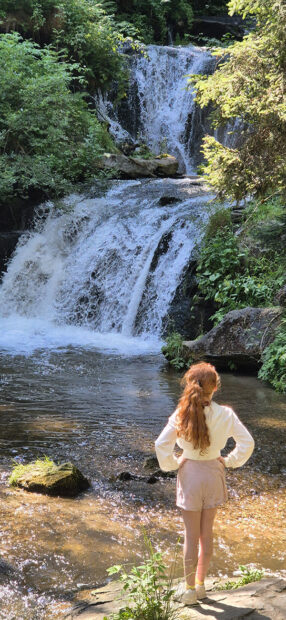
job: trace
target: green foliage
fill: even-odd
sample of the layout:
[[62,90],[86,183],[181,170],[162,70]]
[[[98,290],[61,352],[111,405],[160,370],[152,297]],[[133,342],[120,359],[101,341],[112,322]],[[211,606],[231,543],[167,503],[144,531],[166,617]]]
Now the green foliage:
[[162,352],[168,361],[170,365],[174,367],[176,370],[180,370],[184,369],[188,365],[186,360],[184,356],[183,342],[183,338],[178,332],[174,331],[166,338],[166,344],[162,348]]
[[94,175],[97,158],[105,150],[114,150],[113,144],[104,126],[100,124],[95,115],[89,108],[84,98],[84,92],[72,92],[71,87],[75,82],[83,89],[85,82],[77,63],[67,63],[62,55],[47,47],[43,49],[31,41],[23,40],[18,33],[0,35],[0,53],[1,57],[0,76],[0,194],[2,202],[16,195],[27,197],[31,191],[39,189],[47,195],[58,195],[69,189],[71,182],[84,179]]
[[230,33],[226,33],[219,39],[212,37],[207,36],[203,33],[199,33],[195,35],[191,35],[186,33],[182,43],[191,43],[195,45],[208,47],[211,48],[215,48],[219,47],[226,48],[234,43],[235,37]]
[[206,136],[204,140],[203,151],[206,161],[204,172],[209,182],[217,191],[220,197],[229,197],[238,201],[248,195],[262,197],[273,191],[285,191],[286,167],[286,98],[284,85],[286,77],[286,6],[284,0],[265,0],[261,2],[254,0],[231,0],[229,7],[230,14],[238,13],[245,17],[249,15],[256,18],[256,27],[240,42],[235,42],[226,49],[218,48],[214,51],[218,61],[218,67],[212,76],[193,76],[189,80],[197,92],[197,102],[203,107],[211,104],[213,108],[212,121],[214,127],[224,127],[231,121],[240,122],[240,143],[235,149],[221,145],[214,137]]
[[144,564],[132,568],[128,574],[122,565],[117,565],[110,567],[107,571],[109,575],[119,575],[119,579],[123,585],[123,593],[127,598],[128,604],[117,613],[111,615],[110,620],[170,620],[174,619],[176,614],[171,605],[171,599],[174,592],[172,588],[173,576],[169,575],[167,567],[163,560],[162,552],[155,552],[150,541],[145,536],[145,540],[148,550],[148,556]]
[[237,581],[228,581],[221,585],[216,586],[216,590],[233,590],[248,584],[248,583],[255,582],[261,580],[264,575],[264,571],[262,570],[249,568],[246,566],[240,565],[239,570],[241,573],[241,578]]
[[138,147],[135,149],[137,150],[132,153],[132,157],[144,159],[146,160],[155,158],[156,157],[158,156],[150,150],[150,148],[145,144],[143,143]]
[[263,363],[258,375],[259,378],[268,382],[279,392],[286,393],[286,320],[283,320],[281,325],[277,332],[274,340],[264,351],[262,355],[262,361]]
[[13,470],[11,475],[8,481],[11,486],[17,486],[18,481],[22,476],[31,472],[36,472],[40,474],[44,474],[51,470],[51,469],[57,465],[48,457],[46,456],[42,459],[38,459],[33,462],[26,465],[20,464],[16,462],[13,463]]
[[206,243],[210,238],[210,240],[220,231],[222,232],[225,228],[230,230],[232,225],[231,220],[231,210],[229,209],[221,208],[213,213],[209,219],[206,227],[204,239]]
[[[191,26],[193,19],[193,15],[192,0],[117,0],[111,3],[107,0],[102,0],[101,3],[106,10],[113,15],[118,26],[126,25],[122,30],[123,34],[135,36],[146,43],[167,43],[169,30],[175,38],[177,34],[182,36]],[[135,32],[131,30],[135,28]]]
[[[279,249],[270,250],[263,255],[256,255],[251,253],[247,246],[243,247],[242,242],[234,233],[231,227],[224,226],[212,235],[208,232],[201,250],[197,268],[198,287],[205,298],[212,300],[216,303],[218,308],[212,318],[217,325],[228,311],[248,306],[261,307],[272,305],[274,296],[285,281],[285,261],[281,260],[281,255]],[[209,232],[213,226],[210,222]],[[218,214],[218,218],[223,216]]]
[[0,5],[3,22],[2,31],[17,30],[26,38],[31,38],[42,46],[50,43],[58,50],[66,50],[69,60],[81,64],[81,73],[85,72],[89,82],[89,89],[94,91],[98,88],[106,88],[116,76],[123,90],[125,74],[122,55],[120,55],[118,47],[122,40],[122,36],[111,17],[107,15],[100,3],[93,0],[1,0]]

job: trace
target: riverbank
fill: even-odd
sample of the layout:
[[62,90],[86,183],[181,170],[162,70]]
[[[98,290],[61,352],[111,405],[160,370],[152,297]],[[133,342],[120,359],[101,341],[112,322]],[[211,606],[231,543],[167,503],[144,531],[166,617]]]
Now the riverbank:
[[[248,618],[252,620],[284,620],[286,603],[286,580],[276,577],[266,577],[260,581],[251,583],[247,585],[231,591],[223,590],[216,591],[216,581],[211,579],[206,579],[207,598],[201,601],[199,605],[187,608],[180,603],[174,603],[174,608],[177,612],[177,620],[229,620]],[[102,588],[88,592],[82,592],[72,612],[66,616],[66,620],[102,620],[111,614],[117,612],[124,604],[119,583],[112,582]],[[178,590],[183,591],[184,583],[180,582]]]

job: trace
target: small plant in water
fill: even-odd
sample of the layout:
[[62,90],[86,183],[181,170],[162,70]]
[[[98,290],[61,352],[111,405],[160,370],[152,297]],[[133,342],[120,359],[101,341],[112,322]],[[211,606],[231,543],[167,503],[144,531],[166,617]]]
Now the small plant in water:
[[258,569],[252,568],[242,565],[239,566],[239,571],[241,575],[240,579],[237,581],[227,581],[226,583],[218,585],[216,588],[218,590],[229,590],[236,589],[249,583],[261,580],[264,575],[264,571]]
[[123,565],[115,565],[106,570],[109,575],[119,574],[119,579],[123,585],[122,589],[127,601],[126,606],[103,620],[174,620],[176,616],[176,611],[171,604],[171,599],[174,593],[173,584],[174,566],[176,565],[177,551],[169,575],[168,569],[162,558],[162,553],[154,550],[151,542],[144,533],[144,538],[147,549],[147,557],[145,563],[138,566],[133,566],[128,574]]
[[171,365],[177,370],[181,370],[187,367],[191,360],[186,361],[183,354],[184,350],[183,343],[183,337],[179,333],[174,331],[166,339],[166,344],[162,348],[162,352],[165,356],[169,363]]

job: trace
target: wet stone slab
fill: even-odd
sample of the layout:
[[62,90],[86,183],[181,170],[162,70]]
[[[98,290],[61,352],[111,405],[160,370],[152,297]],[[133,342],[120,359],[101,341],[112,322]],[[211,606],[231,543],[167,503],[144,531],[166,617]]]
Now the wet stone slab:
[[[210,579],[207,584],[208,597],[195,606],[190,607],[184,606],[180,602],[174,603],[177,609],[177,620],[233,620],[247,618],[251,620],[286,620],[286,580],[275,578],[265,578],[258,582],[252,583],[232,591],[216,591],[210,588],[215,587]],[[65,620],[102,620],[106,616],[119,610],[124,605],[119,583],[114,582],[96,590],[81,593],[82,600],[77,602],[71,614],[67,615]],[[177,597],[179,598],[184,586],[180,583],[177,589]]]

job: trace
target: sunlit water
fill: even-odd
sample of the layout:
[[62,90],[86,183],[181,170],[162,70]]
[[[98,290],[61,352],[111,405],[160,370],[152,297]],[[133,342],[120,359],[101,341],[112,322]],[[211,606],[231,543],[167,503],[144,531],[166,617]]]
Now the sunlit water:
[[[140,481],[121,482],[115,479],[117,474],[126,470],[148,476],[143,466],[145,456],[153,452],[154,441],[173,409],[180,390],[178,376],[168,370],[161,355],[122,356],[112,353],[68,347],[49,352],[39,351],[32,356],[2,354],[1,358],[1,528],[1,556],[15,568],[14,577],[0,576],[1,617],[7,619],[43,620],[64,617],[76,591],[102,584],[107,579],[106,568],[117,562],[140,562],[144,551],[142,529],[143,525],[156,546],[164,551],[169,562],[173,558],[178,537],[183,532],[179,511],[175,506],[175,479],[161,480],[153,485]],[[224,375],[222,391],[216,400],[232,405],[253,433],[256,443],[255,453],[244,469],[227,472],[230,500],[226,508],[219,509],[215,530],[214,557],[210,571],[212,575],[230,574],[241,564],[251,563],[275,571],[285,569],[285,533],[282,529],[284,487],[283,482],[283,447],[285,435],[286,398],[276,394],[253,378]],[[7,480],[13,459],[28,461],[45,454],[59,461],[73,460],[92,482],[92,488],[74,500],[46,497],[8,488]],[[182,566],[179,560],[176,573],[182,576]]]

